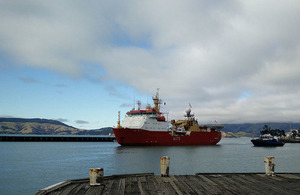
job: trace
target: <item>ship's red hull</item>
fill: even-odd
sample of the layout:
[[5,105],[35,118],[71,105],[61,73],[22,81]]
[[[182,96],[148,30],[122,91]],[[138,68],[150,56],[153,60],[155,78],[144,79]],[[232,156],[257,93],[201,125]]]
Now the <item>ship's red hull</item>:
[[120,129],[114,128],[113,131],[119,144],[122,145],[138,145],[161,146],[169,146],[192,145],[216,145],[221,139],[221,132],[213,130],[209,132],[192,132],[188,135],[180,135],[170,132],[155,131],[151,131],[139,129]]

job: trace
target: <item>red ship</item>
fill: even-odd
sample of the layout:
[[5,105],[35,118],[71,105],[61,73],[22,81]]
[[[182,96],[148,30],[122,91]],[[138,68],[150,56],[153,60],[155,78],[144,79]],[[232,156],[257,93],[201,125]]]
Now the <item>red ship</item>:
[[156,95],[152,98],[154,103],[154,107],[148,106],[143,110],[139,109],[141,104],[138,100],[138,110],[133,109],[127,113],[121,127],[120,120],[120,111],[119,113],[118,126],[112,129],[118,143],[123,146],[128,145],[139,145],[160,146],[195,145],[216,145],[221,139],[221,134],[220,130],[225,127],[222,125],[214,125],[210,126],[206,125],[199,125],[193,114],[191,114],[191,110],[189,107],[186,111],[185,120],[177,120],[179,121],[172,120],[171,123],[167,121],[164,115],[160,110],[161,101],[159,98],[159,92],[157,91]]

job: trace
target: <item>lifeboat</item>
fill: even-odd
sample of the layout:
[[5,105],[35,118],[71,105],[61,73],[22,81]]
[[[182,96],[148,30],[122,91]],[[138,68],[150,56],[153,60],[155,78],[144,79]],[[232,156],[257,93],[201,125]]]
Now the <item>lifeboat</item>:
[[157,121],[166,121],[165,117],[163,116],[158,116],[157,119]]

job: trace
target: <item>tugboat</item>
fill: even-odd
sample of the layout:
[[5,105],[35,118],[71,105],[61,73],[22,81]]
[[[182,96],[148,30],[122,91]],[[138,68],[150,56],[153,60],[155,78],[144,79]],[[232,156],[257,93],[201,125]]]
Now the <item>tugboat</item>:
[[283,146],[285,143],[282,141],[281,141],[280,137],[285,134],[283,130],[277,130],[279,129],[274,130],[270,130],[272,129],[267,125],[266,124],[261,132],[261,134],[260,138],[256,139],[252,139],[251,141],[254,145],[255,146]]
[[143,111],[140,107],[141,104],[138,100],[138,110],[133,109],[127,113],[121,126],[120,119],[120,111],[118,117],[118,125],[113,130],[117,141],[121,146],[130,145],[137,145],[160,146],[197,145],[216,145],[221,139],[221,133],[220,131],[225,125],[199,125],[198,122],[191,113],[191,108],[186,110],[186,119],[177,121],[173,120],[169,123],[164,115],[164,113],[160,112],[160,107],[161,101],[159,98],[159,92],[158,89],[156,95],[152,98],[154,105],[152,108],[149,104]]

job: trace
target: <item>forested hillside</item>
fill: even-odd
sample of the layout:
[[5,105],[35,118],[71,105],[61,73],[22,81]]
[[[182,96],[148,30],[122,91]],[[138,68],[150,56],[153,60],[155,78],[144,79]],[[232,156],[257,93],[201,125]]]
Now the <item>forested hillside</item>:
[[81,130],[65,124],[61,122],[56,120],[42,119],[36,118],[32,119],[16,118],[0,118],[0,134],[29,134],[52,135],[107,135],[112,132],[112,128],[106,128],[94,130]]

